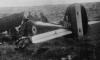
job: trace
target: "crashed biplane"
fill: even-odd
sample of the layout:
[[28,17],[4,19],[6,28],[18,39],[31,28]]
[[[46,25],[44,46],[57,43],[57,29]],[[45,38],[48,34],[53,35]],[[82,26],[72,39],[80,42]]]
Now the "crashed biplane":
[[[39,28],[41,26],[42,27],[46,27],[44,28],[43,29],[50,29],[55,27],[57,29],[53,29],[50,31],[51,30],[47,31],[44,32],[31,37],[32,44],[33,43],[40,43],[44,42],[57,38],[64,36],[70,35],[70,33],[73,37],[71,38],[76,39],[83,40],[85,35],[87,34],[88,29],[88,25],[95,24],[95,23],[99,23],[100,21],[92,21],[88,22],[87,12],[86,11],[85,7],[79,4],[73,4],[68,7],[64,16],[63,25],[59,25],[48,23],[38,21],[34,22],[35,26],[39,26],[35,28]],[[40,29],[42,30],[42,28]],[[68,25],[69,24],[71,25]],[[38,29],[37,30],[38,32]]]
[[[41,43],[57,38],[64,36],[70,35],[70,34],[74,36],[71,38],[76,39],[83,40],[85,35],[87,34],[88,29],[88,25],[91,24],[98,23],[98,21],[90,22],[88,22],[88,20],[86,10],[87,9],[83,8],[85,7],[79,4],[73,4],[68,7],[64,16],[63,24],[62,25],[58,24],[54,24],[46,22],[40,21],[35,21],[31,19],[31,21],[29,18],[27,22],[23,23],[21,22],[24,20],[23,17],[23,13],[13,15],[1,18],[0,19],[0,32],[2,32],[6,30],[8,30],[13,27],[16,27],[20,25],[20,29],[22,29],[21,32],[26,31],[23,33],[27,34],[27,36],[21,35],[22,36],[18,38],[21,38],[18,42],[22,41],[28,37],[34,45],[36,43]],[[30,31],[32,33],[31,35],[27,33]],[[20,45],[19,42],[18,44]],[[24,45],[24,42],[23,43]]]
[[[75,4],[71,5],[68,7],[64,16],[63,24],[62,25],[60,24],[54,24],[46,22],[40,21],[36,21],[30,20],[26,23],[30,23],[28,22],[32,23],[32,26],[30,30],[32,30],[32,31],[34,34],[30,36],[29,37],[32,43],[35,44],[47,42],[56,38],[58,38],[64,36],[67,38],[68,35],[71,35],[71,38],[75,40],[75,39],[80,40],[84,40],[84,39],[86,36],[88,29],[88,25],[95,24],[95,23],[99,23],[100,21],[92,21],[88,22],[88,19],[85,7],[79,4]],[[24,40],[25,39],[27,38],[23,36],[20,41]],[[21,44],[25,46],[24,43],[24,42]]]

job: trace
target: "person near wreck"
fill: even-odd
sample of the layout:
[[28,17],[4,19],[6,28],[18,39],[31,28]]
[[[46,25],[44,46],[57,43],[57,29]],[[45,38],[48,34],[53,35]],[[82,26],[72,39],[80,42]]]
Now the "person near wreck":
[[41,21],[44,22],[48,22],[48,20],[46,16],[41,12],[40,15],[41,17]]

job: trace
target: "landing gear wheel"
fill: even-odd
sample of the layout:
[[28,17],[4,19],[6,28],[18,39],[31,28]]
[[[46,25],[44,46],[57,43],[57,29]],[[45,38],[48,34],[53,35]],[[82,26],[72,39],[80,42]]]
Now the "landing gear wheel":
[[82,37],[87,34],[88,28],[88,20],[86,10],[87,9],[83,8],[85,7],[79,4],[74,4],[70,5],[67,9],[64,17],[64,21],[67,23],[70,23],[71,24],[69,29],[71,30],[74,38],[78,38]]

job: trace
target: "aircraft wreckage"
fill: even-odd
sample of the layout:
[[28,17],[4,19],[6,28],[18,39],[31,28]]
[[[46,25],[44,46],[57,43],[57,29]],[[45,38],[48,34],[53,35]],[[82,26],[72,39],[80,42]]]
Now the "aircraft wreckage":
[[[30,40],[32,44],[33,43],[34,44],[46,42],[50,40],[64,36],[72,35],[72,39],[84,40],[84,37],[87,37],[85,36],[87,33],[88,29],[88,25],[94,24],[99,22],[95,21],[97,22],[90,22],[92,21],[88,22],[88,20],[86,10],[87,9],[83,8],[85,7],[79,4],[74,4],[70,5],[67,9],[65,14],[64,17],[63,21],[60,21],[64,24],[60,25],[62,24],[53,24],[48,22],[40,21],[35,21],[31,19],[28,18],[28,19],[24,17],[24,13],[20,13],[11,15],[6,17],[0,18],[0,32],[6,31],[7,30],[10,34],[11,36],[13,32],[10,32],[13,30],[12,27],[17,28],[15,27],[19,27],[18,33],[19,34],[15,36],[19,36],[18,40],[17,41],[17,47],[22,47],[22,48],[26,46],[25,44],[27,44],[23,41],[27,40]],[[22,42],[22,44],[19,43]]]

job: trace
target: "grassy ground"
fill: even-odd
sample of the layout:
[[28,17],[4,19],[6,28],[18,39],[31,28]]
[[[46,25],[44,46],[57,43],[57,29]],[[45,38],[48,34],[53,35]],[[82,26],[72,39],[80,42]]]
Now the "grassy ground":
[[[39,44],[32,44],[26,49],[28,50],[21,50],[23,51],[15,50],[16,45],[15,47],[15,45],[11,45],[7,44],[0,45],[0,59],[3,60],[47,60],[52,59],[50,60],[62,59],[60,58],[65,57],[69,54],[74,55],[72,56],[78,55],[79,51],[79,47],[76,46],[78,42],[79,41],[75,42],[77,41],[71,39],[71,38],[70,38],[63,37],[59,38],[52,40],[51,41]],[[98,42],[99,44],[100,38],[100,23],[96,23],[98,24],[90,25],[89,26],[89,30],[87,36],[89,44],[93,45],[94,47]],[[37,51],[39,52],[36,52]]]
[[[55,39],[55,40],[40,44],[32,45],[30,47],[29,46],[27,50],[21,50],[23,51],[19,50],[15,50],[15,46],[13,45],[6,44],[2,45],[0,45],[0,59],[3,60],[42,60],[53,59],[51,60],[55,59],[54,60],[59,58],[60,60],[61,57],[65,57],[67,54],[71,53],[71,50],[68,50],[72,48],[69,44],[66,44],[67,41],[64,40],[64,38],[58,38],[60,39]],[[37,51],[39,52],[35,52],[35,50]],[[41,48],[38,50],[36,49]],[[67,45],[67,49],[66,47]]]
[[[28,46],[27,50],[24,50],[20,51],[22,50],[18,51],[20,50],[15,50],[15,46],[13,45],[6,44],[2,45],[0,45],[0,59],[3,60],[49,60],[49,59],[53,60],[57,60],[63,58],[61,57],[66,57],[68,53],[69,54],[70,54],[74,56],[78,55],[79,51],[79,49],[76,45],[76,42],[74,41],[70,38],[60,37],[62,38],[58,38],[45,43],[37,44],[32,44],[29,48]],[[100,35],[99,33],[100,29],[99,27],[100,23],[96,23],[98,24],[90,25],[89,27],[89,31],[87,35],[88,40],[91,45],[95,45],[96,44],[100,41],[99,38],[100,40]],[[37,49],[40,48],[39,50]],[[36,52],[37,51],[39,52]]]

